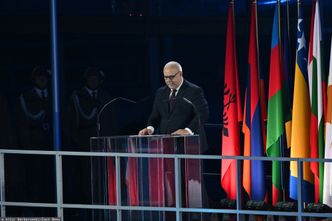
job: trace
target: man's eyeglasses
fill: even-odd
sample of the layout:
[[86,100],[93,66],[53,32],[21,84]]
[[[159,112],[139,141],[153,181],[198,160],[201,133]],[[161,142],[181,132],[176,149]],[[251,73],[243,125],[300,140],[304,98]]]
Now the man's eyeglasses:
[[167,79],[172,80],[173,80],[180,71],[178,71],[178,72],[172,75],[165,76],[164,74],[164,79],[167,80]]

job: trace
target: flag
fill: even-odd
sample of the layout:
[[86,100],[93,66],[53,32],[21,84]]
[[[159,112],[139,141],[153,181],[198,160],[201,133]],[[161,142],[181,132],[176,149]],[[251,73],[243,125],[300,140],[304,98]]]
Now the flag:
[[[291,146],[291,157],[296,158],[310,158],[310,141],[309,137],[310,133],[310,101],[308,87],[308,81],[306,53],[306,45],[303,28],[303,20],[301,6],[299,9],[299,13],[297,29],[297,46],[295,70],[294,89],[292,121]],[[304,162],[303,167],[302,197],[305,202],[313,202],[313,175],[310,170],[309,162]],[[296,161],[292,161],[290,164],[290,198],[297,199],[297,182],[302,182],[298,178],[298,166]]]
[[[332,38],[331,40],[330,61],[328,82],[327,95],[327,105],[326,126],[325,149],[325,159],[331,159],[332,157]],[[332,164],[331,162],[329,163],[324,163],[324,172],[323,199],[323,203],[331,207],[332,207]]]
[[[267,110],[266,95],[265,84],[263,76],[263,74],[259,71],[259,81],[260,95],[259,93],[260,99],[261,117],[262,127],[262,131],[263,147],[267,146],[266,145],[266,138],[265,123],[267,120]],[[264,148],[264,152],[265,154],[265,150]]]
[[[252,3],[252,12],[250,29],[249,48],[249,56],[248,60],[249,66],[248,82],[246,92],[245,120],[244,125],[245,136],[250,134],[250,146],[245,142],[244,156],[263,156],[263,145],[262,124],[260,100],[260,94],[259,79],[258,66],[257,45],[256,22],[256,4]],[[264,166],[263,161],[257,160],[253,160],[249,163],[246,159],[244,162],[244,173],[243,175],[244,187],[249,196],[253,200],[261,201],[264,200],[266,195],[264,177]],[[246,136],[245,140],[249,140]]]
[[[243,156],[250,156],[251,152],[250,147],[250,139],[251,135],[250,130],[250,100],[249,95],[250,95],[248,91],[250,90],[250,79],[248,74],[247,84],[245,94],[244,106],[243,123],[242,131],[244,135],[244,149]],[[243,186],[248,195],[251,196],[251,161],[249,160],[244,160],[243,163],[243,173],[242,180]]]
[[[284,132],[283,105],[282,80],[282,66],[279,33],[278,10],[278,5],[276,5],[275,10],[273,23],[272,38],[271,48],[270,65],[269,91],[268,98],[268,108],[267,135],[266,152],[267,156],[274,157],[282,157],[282,135]],[[277,202],[282,200],[281,165],[281,161],[272,161],[272,205],[275,205]]]
[[[222,147],[222,156],[236,156],[240,155],[240,139],[238,122],[242,120],[242,116],[240,94],[238,79],[237,59],[236,52],[234,20],[233,9],[233,3],[230,3],[229,8],[227,28],[225,65],[224,84],[224,99],[223,122]],[[221,165],[221,185],[227,194],[227,198],[235,200],[236,198],[236,160],[223,159]]]
[[[315,7],[313,5],[312,16],[311,30],[310,39],[309,56],[308,77],[310,89],[311,114],[310,119],[310,158],[324,158],[324,121],[323,117],[322,80],[322,75],[321,42],[322,41],[321,34],[321,30],[319,10],[318,0]],[[314,176],[314,194],[316,203],[322,202],[323,174],[323,163],[314,162],[310,162],[310,168]]]
[[[259,85],[259,92],[260,104],[261,114],[262,130],[263,147],[267,146],[266,145],[266,136],[265,123],[267,120],[267,103],[266,94],[264,77],[263,72],[260,71],[260,63],[259,58],[257,62],[258,67]],[[258,28],[257,26],[256,29],[256,48],[259,48],[259,37],[257,32]],[[259,57],[259,50],[257,50],[257,57]],[[257,13],[257,8],[255,11],[255,18]],[[265,148],[263,148],[264,153],[265,155]],[[257,24],[257,17],[256,20],[256,26]],[[253,4],[256,4],[257,6],[257,2]]]

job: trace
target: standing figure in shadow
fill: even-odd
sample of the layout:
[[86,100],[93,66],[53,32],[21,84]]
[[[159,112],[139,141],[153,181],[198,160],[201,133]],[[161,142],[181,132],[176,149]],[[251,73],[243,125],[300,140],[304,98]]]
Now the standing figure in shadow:
[[[36,66],[32,71],[31,76],[33,87],[20,95],[18,100],[16,117],[17,123],[18,142],[20,149],[29,150],[40,150],[38,151],[52,150],[52,127],[51,96],[49,88],[50,71],[44,67],[40,66]],[[55,202],[54,158],[52,156],[42,155],[25,155],[22,160],[25,172],[24,183],[24,192],[25,200],[30,202],[53,203]],[[40,208],[31,209],[27,208],[24,216],[44,216],[49,214],[46,209]]]
[[[65,149],[72,151],[90,151],[90,137],[94,137],[97,136],[97,115],[102,105],[110,99],[110,97],[108,93],[100,87],[104,79],[104,72],[94,67],[88,67],[83,74],[84,83],[83,87],[78,90],[73,91],[69,103],[66,124],[66,134],[69,139],[69,144]],[[92,196],[91,163],[96,158],[88,157],[82,157],[74,156],[65,158],[64,165],[66,171],[64,179],[65,184],[64,189],[65,194],[64,199],[66,203],[92,204]],[[92,220],[92,211],[82,210],[70,213],[70,220]]]
[[52,150],[51,143],[52,145],[51,132],[51,98],[49,88],[48,90],[50,75],[50,71],[43,67],[38,66],[33,69],[31,78],[32,78],[33,87],[31,89],[24,92],[19,96],[17,114],[17,124],[18,138],[19,144],[22,149],[47,150]]
[[109,94],[104,90],[100,88],[101,85],[104,79],[104,72],[94,67],[91,67],[86,69],[83,76],[84,80],[84,85],[81,89],[73,91],[69,104],[68,113],[68,119],[69,127],[68,127],[71,140],[69,141],[72,145],[71,150],[82,151],[90,151],[90,147],[89,138],[97,135],[97,114],[102,105],[110,99]]

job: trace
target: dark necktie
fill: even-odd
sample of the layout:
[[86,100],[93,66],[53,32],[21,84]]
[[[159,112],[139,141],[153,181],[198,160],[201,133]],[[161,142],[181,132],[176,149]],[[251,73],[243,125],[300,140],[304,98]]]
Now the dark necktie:
[[177,90],[175,89],[173,89],[171,93],[171,95],[169,99],[169,111],[171,112],[174,106],[175,99]]

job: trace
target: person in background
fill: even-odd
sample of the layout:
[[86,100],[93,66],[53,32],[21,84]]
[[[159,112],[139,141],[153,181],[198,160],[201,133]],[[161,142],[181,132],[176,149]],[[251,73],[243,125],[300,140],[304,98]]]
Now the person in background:
[[[67,118],[65,122],[66,134],[69,144],[67,144],[66,150],[75,151],[99,151],[90,149],[90,137],[97,137],[97,115],[100,109],[110,98],[109,93],[102,89],[101,86],[105,77],[104,72],[95,67],[89,67],[84,71],[83,78],[84,86],[77,90],[74,90],[70,98],[67,114]],[[70,157],[64,160],[64,166],[66,169],[64,176],[64,199],[66,203],[92,204],[92,184],[91,175],[92,169],[91,165],[93,161],[98,159],[87,157]],[[92,220],[92,214],[91,210],[81,209],[82,210],[72,211],[69,213],[70,220],[75,221],[88,221]]]
[[[51,74],[49,70],[42,66],[36,66],[32,71],[31,76],[32,84],[32,88],[24,92],[19,96],[16,114],[16,127],[18,139],[18,144],[20,149],[45,151],[46,150],[52,150],[52,127],[51,96],[49,88],[49,83]],[[21,158],[23,174],[22,180],[23,196],[23,200],[31,202],[54,203],[56,194],[55,191],[55,176],[49,175],[54,173],[54,159],[52,156],[42,155],[23,155]],[[53,215],[51,209],[35,208],[27,209],[23,212],[24,216],[48,216]]]
[[51,120],[51,105],[50,92],[48,88],[49,84],[50,74],[49,70],[41,66],[36,66],[33,70],[31,75],[33,86],[31,89],[26,91],[21,94],[18,101],[17,120],[17,126],[19,146],[23,149],[48,150],[52,150],[51,143],[52,145]]
[[100,87],[103,82],[105,76],[104,72],[94,67],[90,67],[85,70],[83,75],[84,85],[81,89],[73,91],[69,104],[68,113],[68,132],[71,139],[72,150],[83,151],[90,151],[90,145],[89,138],[97,135],[97,127],[96,123],[97,119],[97,114],[102,105],[110,99],[109,93],[104,90]]

